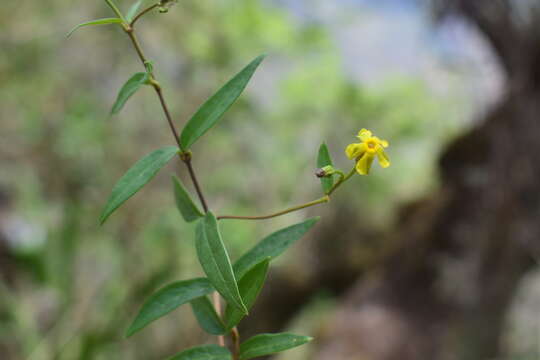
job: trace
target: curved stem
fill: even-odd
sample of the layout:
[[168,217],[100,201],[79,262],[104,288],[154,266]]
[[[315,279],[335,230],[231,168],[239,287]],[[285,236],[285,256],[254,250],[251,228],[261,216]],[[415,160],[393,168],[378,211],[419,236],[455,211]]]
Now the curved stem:
[[340,178],[340,180],[338,180],[328,192],[328,196],[330,195],[340,186],[355,174],[356,170],[356,169],[354,166],[351,171],[345,176]]
[[286,209],[272,214],[260,216],[242,216],[224,215],[216,217],[219,220],[229,219],[248,220],[263,220],[272,218],[280,216],[299,210],[316,205],[329,202],[330,200],[330,195],[340,186],[354,175],[356,171],[355,167],[350,171],[345,177],[343,173],[339,174],[340,178],[333,186],[324,197],[304,204]]
[[301,205],[289,208],[282,211],[267,215],[261,216],[239,216],[225,215],[216,217],[219,220],[228,219],[251,220],[263,220],[272,218],[276,217],[302,209],[316,205],[328,202],[330,201],[330,197],[327,195],[321,198]]
[[159,6],[159,4],[155,4],[145,9],[139,13],[139,14],[134,17],[130,24],[131,27],[135,26],[134,25],[140,18],[146,14]]

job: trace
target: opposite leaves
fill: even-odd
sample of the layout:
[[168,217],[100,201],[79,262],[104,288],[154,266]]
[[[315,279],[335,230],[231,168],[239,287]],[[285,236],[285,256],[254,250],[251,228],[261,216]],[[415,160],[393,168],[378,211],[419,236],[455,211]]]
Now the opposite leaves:
[[199,278],[190,280],[176,282],[166,286],[151,296],[145,303],[137,316],[126,332],[126,336],[129,337],[155,320],[167,314],[182,305],[200,297],[208,294],[214,291],[212,286],[208,280],[204,278]]
[[132,167],[127,172],[115,185],[100,218],[100,223],[103,224],[111,214],[127,200],[137,192],[152,179],[163,166],[178,152],[178,148],[174,147],[165,147],[151,153],[140,160]]
[[293,348],[304,344],[312,340],[312,338],[307,336],[303,336],[287,333],[280,333],[278,334],[262,334],[252,337],[240,345],[240,360],[246,360],[279,352]]
[[185,126],[181,134],[180,139],[182,150],[188,150],[195,142],[199,138],[203,135],[219,121],[223,115],[233,104],[244,90],[257,68],[264,58],[262,55],[255,59],[249,64],[227,83],[216,93],[202,105]]
[[111,112],[112,115],[118,114],[129,98],[139,90],[141,86],[147,83],[149,79],[148,73],[144,73],[140,72],[132,76],[124,85],[121,89],[113,106]]
[[235,276],[232,269],[230,259],[220,234],[217,221],[214,215],[209,211],[198,223],[196,229],[196,238],[195,242],[198,258],[208,279],[219,293],[223,296],[228,303],[247,315],[247,310],[240,295]]

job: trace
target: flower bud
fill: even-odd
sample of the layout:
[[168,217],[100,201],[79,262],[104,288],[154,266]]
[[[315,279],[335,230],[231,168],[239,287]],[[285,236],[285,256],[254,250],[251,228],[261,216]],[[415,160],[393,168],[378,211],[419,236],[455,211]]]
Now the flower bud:
[[334,174],[336,171],[331,165],[327,165],[322,168],[317,169],[315,173],[315,175],[319,178],[328,177]]

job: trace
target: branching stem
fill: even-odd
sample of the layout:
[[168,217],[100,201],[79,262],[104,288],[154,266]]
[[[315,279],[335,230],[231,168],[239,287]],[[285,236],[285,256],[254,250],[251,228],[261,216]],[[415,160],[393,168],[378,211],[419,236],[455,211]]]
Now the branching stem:
[[155,4],[145,9],[139,13],[139,14],[134,17],[130,24],[131,27],[135,26],[134,25],[140,18],[146,14],[159,6],[159,4]]
[[[135,33],[133,26],[137,19],[155,7],[155,6],[146,9],[142,12],[132,21],[130,25],[124,25],[124,30],[128,35],[142,63],[149,75],[150,79],[150,84],[155,90],[172,133],[180,149],[182,149],[180,138],[173,121],[171,114],[164,98],[162,88],[155,78],[152,67],[148,66],[148,60],[145,55]],[[208,212],[208,207],[197,178],[191,162],[191,153],[183,152],[180,157],[188,169],[192,182],[196,190],[201,203],[205,212]],[[213,304],[217,312],[221,317],[221,306],[219,294],[217,292],[213,294]],[[218,336],[218,342],[220,346],[225,346],[225,340],[224,336]],[[108,4],[112,7],[115,5],[106,0]]]

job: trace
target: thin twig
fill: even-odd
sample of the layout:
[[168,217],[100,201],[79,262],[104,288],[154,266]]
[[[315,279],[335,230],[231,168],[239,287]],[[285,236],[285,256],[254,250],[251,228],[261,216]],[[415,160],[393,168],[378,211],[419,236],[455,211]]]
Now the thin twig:
[[133,19],[130,24],[130,25],[132,28],[137,21],[138,20],[147,13],[151,11],[159,6],[159,4],[155,4],[151,6],[142,11],[136,16]]
[[205,198],[203,194],[198,181],[194,170],[191,161],[191,156],[190,156],[183,158],[183,160],[187,167],[191,178],[194,185],[199,198],[202,205],[205,213],[208,212],[208,206],[206,202]]
[[[221,317],[222,309],[221,307],[220,296],[218,292],[214,292],[212,295],[212,298],[215,309],[217,314]],[[225,346],[225,336],[221,335],[218,335],[218,342],[220,346]]]
[[327,195],[319,199],[297,206],[286,209],[272,214],[260,216],[242,216],[224,215],[216,217],[219,220],[228,219],[251,220],[263,220],[272,218],[276,217],[302,209],[316,205],[329,202],[331,198]]
[[233,327],[231,331],[231,336],[233,344],[232,343],[233,349],[233,360],[239,360],[240,358],[240,335],[238,330],[237,327]]

